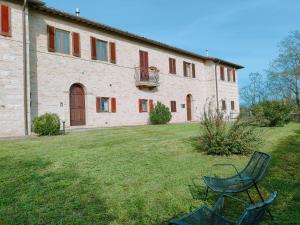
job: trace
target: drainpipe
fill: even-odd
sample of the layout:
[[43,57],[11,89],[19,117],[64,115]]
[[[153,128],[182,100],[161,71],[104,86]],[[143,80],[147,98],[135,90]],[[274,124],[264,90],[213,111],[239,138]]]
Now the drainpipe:
[[217,61],[215,65],[215,80],[216,90],[216,94],[217,108],[217,112],[219,112],[219,101],[218,86],[218,81],[217,77],[218,79],[217,74],[217,65],[219,65],[220,61]]
[[24,0],[22,20],[23,24],[23,80],[24,88],[23,86],[24,92],[24,117],[25,133],[26,137],[28,134],[28,108],[27,101],[28,103],[27,94],[27,72],[27,41],[26,22],[26,14],[27,0]]

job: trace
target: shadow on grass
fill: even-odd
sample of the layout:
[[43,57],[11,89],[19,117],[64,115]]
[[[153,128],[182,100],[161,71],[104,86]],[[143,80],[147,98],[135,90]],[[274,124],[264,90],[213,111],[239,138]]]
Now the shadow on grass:
[[108,224],[115,219],[108,211],[105,200],[101,195],[101,191],[98,185],[88,178],[81,178],[73,169],[67,169],[55,168],[50,161],[46,161],[42,159],[28,160],[16,160],[12,158],[0,158],[0,168],[1,172],[0,177],[0,224],[10,225],[21,224],[78,224]]
[[[274,221],[270,220],[268,214],[264,219],[263,224],[279,224],[300,225],[300,129],[293,134],[281,140],[278,145],[274,146],[272,150],[272,161],[264,177],[258,185],[263,194],[266,199],[272,191],[278,191],[278,196],[271,208],[271,211],[274,217]],[[188,186],[193,199],[203,200],[203,197],[205,193],[205,189],[202,185],[192,184]],[[234,204],[229,206],[226,211],[230,211],[230,217],[235,217],[236,219],[238,215],[241,215],[242,209],[238,209]],[[250,191],[251,196],[255,202],[259,202],[260,199],[255,189],[253,187]],[[212,205],[216,198],[217,194],[211,194],[210,190],[208,197],[208,203]],[[237,197],[249,201],[245,193],[240,193]],[[191,143],[195,143],[197,139],[190,139]]]

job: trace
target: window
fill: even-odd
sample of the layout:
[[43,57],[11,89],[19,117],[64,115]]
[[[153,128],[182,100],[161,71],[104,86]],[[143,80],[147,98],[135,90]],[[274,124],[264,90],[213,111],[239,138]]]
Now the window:
[[233,82],[236,82],[236,71],[237,70],[233,69]]
[[176,101],[171,101],[171,112],[177,112],[176,105]]
[[220,80],[224,81],[225,79],[224,68],[222,65],[220,68]]
[[228,82],[231,82],[232,80],[232,73],[230,72],[232,72],[228,67],[227,72],[227,78]]
[[116,113],[116,98],[102,97],[97,97],[96,100],[96,112],[109,112]]
[[96,40],[96,59],[99,60],[104,61],[108,61],[107,52],[107,42],[105,41],[100,40]]
[[11,37],[11,24],[10,11],[10,7],[6,5],[0,4],[0,34],[4,36]]
[[231,101],[231,110],[235,110],[235,102],[233,101]]
[[109,112],[109,98],[105,97],[102,97],[101,100],[101,112]]
[[142,112],[147,112],[147,104],[148,100],[143,99],[142,102]]
[[224,110],[225,112],[226,108],[226,101],[224,100],[222,100],[222,110]]
[[196,76],[196,75],[195,72],[196,74],[195,69],[195,64],[192,64],[192,78],[195,78]]
[[191,64],[186,62],[183,62],[183,66],[184,74],[185,77],[190,77],[191,75]]
[[172,74],[176,74],[176,59],[172,58],[169,58],[169,73]]
[[66,54],[69,54],[70,52],[70,41],[69,37],[70,33],[66,31],[58,29],[55,29],[55,52]]

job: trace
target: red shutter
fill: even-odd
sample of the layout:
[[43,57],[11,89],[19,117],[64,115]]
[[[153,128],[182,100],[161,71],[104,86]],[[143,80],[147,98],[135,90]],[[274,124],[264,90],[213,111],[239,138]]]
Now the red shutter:
[[172,74],[173,74],[172,65],[173,67],[172,63],[173,65],[172,58],[169,58],[169,73]]
[[176,73],[176,59],[173,59],[173,71],[175,75]]
[[139,99],[139,112],[142,113],[143,112],[142,105],[142,99]]
[[51,26],[48,25],[48,51],[51,52],[55,52],[55,27]]
[[233,82],[236,82],[236,72],[234,68],[233,71]]
[[220,78],[223,82],[225,80],[224,73],[224,68],[222,65],[220,68]]
[[153,112],[153,100],[151,98],[149,101],[149,112]]
[[91,37],[91,57],[94,61],[95,60],[97,59],[96,52],[96,38],[92,37]]
[[110,62],[114,64],[116,64],[116,47],[115,43],[111,42],[110,43]]
[[116,113],[116,98],[111,98],[111,111],[112,113]]
[[96,112],[101,112],[101,97],[96,97]]
[[192,78],[195,78],[196,77],[195,70],[195,64],[192,64]]
[[0,5],[1,7],[1,13],[0,11],[1,19],[0,17],[1,25],[1,29],[0,33],[4,36],[9,36],[9,37],[11,36],[10,23],[10,8],[8,6],[4,5]]
[[183,68],[184,76],[188,76],[187,75],[186,62],[183,62]]
[[73,32],[73,55],[79,57],[80,57],[81,53],[80,52],[80,34],[75,32]]

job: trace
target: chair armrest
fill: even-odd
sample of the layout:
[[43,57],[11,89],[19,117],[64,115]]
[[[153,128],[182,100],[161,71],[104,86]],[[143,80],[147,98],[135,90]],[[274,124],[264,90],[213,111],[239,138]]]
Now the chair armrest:
[[235,165],[231,164],[227,164],[223,163],[225,164],[215,164],[211,165],[214,167],[219,166],[229,166],[233,167],[239,177],[241,177],[241,176],[238,170]]

